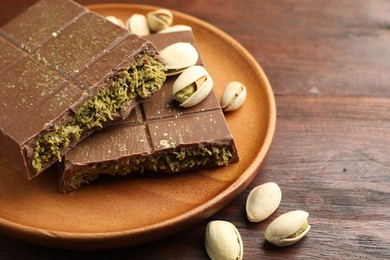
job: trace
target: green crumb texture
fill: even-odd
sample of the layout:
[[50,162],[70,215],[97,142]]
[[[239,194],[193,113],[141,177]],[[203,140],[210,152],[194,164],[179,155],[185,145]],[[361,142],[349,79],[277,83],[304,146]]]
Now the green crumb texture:
[[168,153],[164,154],[159,154],[147,157],[142,157],[123,162],[111,162],[96,164],[85,168],[85,170],[78,173],[73,176],[67,186],[62,188],[66,192],[72,191],[81,187],[82,184],[86,184],[95,179],[100,175],[103,174],[115,176],[120,175],[126,175],[132,173],[142,173],[146,171],[165,172],[178,172],[200,167],[225,166],[233,159],[233,152],[231,151],[231,147],[198,147],[194,148],[186,148]]
[[155,58],[147,55],[142,55],[136,62],[117,74],[107,80],[107,87],[102,88],[97,95],[86,101],[81,106],[70,120],[46,133],[37,140],[33,149],[32,166],[37,173],[42,172],[46,164],[55,159],[61,160],[61,150],[69,145],[72,140],[78,140],[84,131],[98,127],[102,128],[102,123],[107,121],[108,119],[112,120],[112,116],[118,114],[122,109],[126,108],[131,100],[135,98],[146,99],[161,88],[165,79],[165,66]]

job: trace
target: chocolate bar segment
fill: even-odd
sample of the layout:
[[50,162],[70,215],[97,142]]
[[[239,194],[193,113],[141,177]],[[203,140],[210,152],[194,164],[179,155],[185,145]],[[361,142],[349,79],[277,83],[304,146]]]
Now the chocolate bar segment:
[[[239,160],[235,144],[214,91],[210,93],[208,97],[196,106],[189,108],[181,108],[175,103],[172,91],[172,85],[176,77],[168,77],[164,84],[163,88],[152,97],[135,108],[127,119],[93,134],[81,142],[73,149],[66,154],[60,165],[59,187],[62,192],[68,192],[80,188],[82,184],[88,183],[95,179],[101,174],[116,175],[122,175],[147,171],[170,172],[180,172],[200,168],[223,166]],[[160,49],[177,42],[190,42],[195,45],[195,41],[190,31],[161,34],[155,34],[147,37]],[[199,59],[198,64],[203,63]]]
[[18,44],[24,49],[31,53],[53,37],[55,37],[56,33],[60,31],[71,23],[74,23],[76,19],[86,13],[87,11],[84,7],[66,0],[44,0],[38,2],[29,8],[22,14],[16,17],[1,28],[11,40]]
[[132,108],[158,91],[165,80],[165,67],[155,46],[151,43],[110,22],[103,17],[70,0],[41,0],[13,20],[0,28],[0,81],[1,100],[0,105],[0,153],[9,160],[12,165],[29,179],[41,173],[83,139],[94,131],[128,116]]

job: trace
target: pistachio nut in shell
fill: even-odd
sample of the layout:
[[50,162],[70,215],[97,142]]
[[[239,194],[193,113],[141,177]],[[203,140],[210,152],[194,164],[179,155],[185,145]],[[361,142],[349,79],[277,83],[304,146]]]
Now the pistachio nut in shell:
[[114,16],[106,16],[105,18],[111,22],[122,27],[126,27],[125,26],[122,20]]
[[232,223],[225,221],[220,220],[210,221],[206,228],[205,240],[205,244],[206,250],[209,256],[213,260],[239,260],[243,258],[243,243],[240,235],[236,227]]
[[237,81],[232,81],[226,85],[222,93],[221,106],[224,111],[233,111],[237,109],[242,106],[245,101],[247,94],[246,87],[241,83]]
[[133,33],[139,36],[145,36],[150,34],[150,32],[147,20],[145,16],[141,14],[133,14],[133,15],[129,17],[129,18],[126,22],[126,28]]
[[204,67],[195,65],[197,66],[192,66],[184,70],[178,77],[173,84],[172,90],[175,100],[183,107],[190,107],[195,105],[199,103],[206,98],[211,91],[213,87],[213,80],[209,74]]
[[198,60],[199,56],[198,52],[192,44],[187,42],[177,42],[166,47],[160,51],[160,55],[164,60],[166,64],[167,73],[166,71],[167,76],[175,75],[181,73],[185,69],[196,64]]
[[158,31],[158,33],[168,33],[182,31],[192,31],[192,27],[185,25],[176,25],[169,27],[165,29],[161,29],[163,30]]
[[247,198],[246,205],[246,211],[248,220],[252,222],[259,222],[269,217],[278,207],[281,201],[282,195],[280,187],[276,183],[272,182],[268,182],[258,186],[252,189]]
[[311,227],[308,223],[308,219],[309,213],[301,210],[294,210],[296,211],[291,211],[284,214],[275,219],[267,228],[264,235],[266,240],[271,243],[277,246],[282,247],[291,245],[297,242],[305,236]]
[[147,19],[149,27],[152,32],[157,32],[163,29],[167,28],[171,26],[173,22],[173,16],[172,12],[167,9],[158,9],[156,10],[148,13],[147,15]]

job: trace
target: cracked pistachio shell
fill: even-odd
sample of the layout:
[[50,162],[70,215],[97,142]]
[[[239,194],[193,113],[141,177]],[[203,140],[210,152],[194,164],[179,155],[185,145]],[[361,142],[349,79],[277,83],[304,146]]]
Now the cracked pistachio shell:
[[126,27],[125,26],[122,20],[114,16],[106,16],[105,18],[111,22],[122,27]]
[[158,33],[168,33],[182,31],[192,31],[192,27],[185,25],[176,25],[169,27],[165,29],[161,29],[163,30],[158,31]]
[[264,235],[266,240],[271,243],[277,246],[282,247],[288,246],[293,244],[297,242],[305,236],[311,227],[308,223],[307,218],[308,220],[309,213],[301,210],[294,210],[296,211],[291,211],[284,214],[275,219],[267,228]]
[[228,83],[225,87],[223,91],[221,102],[221,106],[224,111],[233,111],[237,109],[242,106],[245,101],[247,93],[246,88],[243,84],[237,81],[233,81],[233,82]]
[[243,243],[240,235],[236,227],[232,223],[225,221],[220,220],[210,221],[206,228],[205,243],[206,250],[209,256],[213,260],[241,260],[243,257]]
[[[195,105],[199,103],[204,99],[205,99],[212,89],[213,87],[213,80],[204,67],[200,66],[191,66],[183,71],[178,77],[175,81],[172,88],[173,94],[175,98],[180,104],[180,106],[185,107],[190,107]],[[180,101],[177,96],[179,92],[192,85],[195,86],[195,91],[189,94],[192,94],[184,101]]]
[[147,15],[147,19],[149,26],[150,30],[153,32],[157,32],[163,29],[165,29],[171,26],[173,22],[173,16],[172,12],[166,9],[158,9],[156,10],[148,13]]
[[196,64],[198,60],[199,56],[198,52],[192,44],[187,42],[178,42],[168,46],[160,51],[160,55],[164,60],[166,64],[166,69],[168,70],[166,74],[169,76],[175,75],[181,73],[185,69]]
[[133,14],[126,22],[126,28],[133,33],[139,36],[145,36],[150,34],[150,32],[147,20],[145,16],[141,14]]
[[248,220],[252,222],[259,222],[269,217],[278,207],[281,201],[282,195],[280,187],[276,183],[272,182],[268,182],[258,186],[251,190],[247,198],[246,205],[246,211]]

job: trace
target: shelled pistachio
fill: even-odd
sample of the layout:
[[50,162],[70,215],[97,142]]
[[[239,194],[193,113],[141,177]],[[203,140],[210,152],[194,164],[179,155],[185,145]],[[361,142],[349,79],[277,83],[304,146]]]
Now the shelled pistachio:
[[232,81],[226,85],[223,91],[221,102],[221,106],[224,111],[233,111],[237,109],[242,106],[245,101],[247,93],[246,88],[243,84],[237,81]]
[[200,66],[193,66],[184,70],[178,77],[175,81],[172,89],[175,100],[183,107],[190,107],[195,105],[201,102],[209,94],[213,87],[213,81],[211,77],[204,67]]
[[173,22],[173,16],[172,12],[166,9],[158,9],[156,10],[148,13],[147,15],[147,19],[149,26],[150,30],[153,32],[157,32],[163,29],[167,28],[171,26]]
[[311,227],[308,223],[308,219],[309,213],[301,210],[294,210],[296,211],[291,211],[284,214],[275,219],[267,228],[264,235],[266,240],[271,243],[277,246],[282,247],[288,246],[293,244],[297,242],[301,239],[307,234]]
[[209,256],[213,260],[241,260],[243,257],[243,243],[240,235],[238,230],[232,223],[225,221],[220,220],[210,221],[206,228],[205,243],[206,250]]
[[167,73],[166,71],[167,76],[175,75],[181,73],[185,69],[196,64],[198,60],[199,56],[198,52],[192,44],[187,42],[178,42],[168,46],[160,51],[160,55],[166,63]]
[[133,14],[126,22],[126,28],[133,33],[139,36],[145,36],[150,34],[150,32],[147,20],[145,16],[141,14]]
[[259,222],[269,217],[278,207],[281,201],[282,195],[280,187],[276,183],[272,182],[268,182],[258,186],[251,190],[247,198],[246,204],[246,208],[247,216],[248,220],[252,222]]

